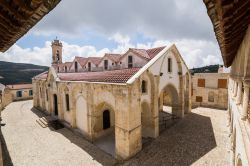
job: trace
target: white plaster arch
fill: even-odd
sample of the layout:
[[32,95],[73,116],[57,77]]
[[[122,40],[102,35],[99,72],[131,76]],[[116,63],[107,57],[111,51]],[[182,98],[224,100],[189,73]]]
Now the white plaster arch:
[[82,131],[84,133],[88,133],[89,129],[88,131],[88,115],[87,102],[85,98],[81,95],[78,95],[76,99],[76,127]]

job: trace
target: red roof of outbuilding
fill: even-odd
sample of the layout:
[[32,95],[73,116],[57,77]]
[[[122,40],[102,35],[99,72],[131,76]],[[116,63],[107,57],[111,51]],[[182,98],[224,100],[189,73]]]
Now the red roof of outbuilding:
[[32,89],[32,84],[15,84],[13,85],[6,85],[6,87],[13,90],[26,89]]

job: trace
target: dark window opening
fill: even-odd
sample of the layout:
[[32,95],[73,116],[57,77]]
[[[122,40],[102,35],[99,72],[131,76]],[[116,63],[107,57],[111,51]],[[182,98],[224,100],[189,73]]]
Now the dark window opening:
[[128,56],[128,68],[132,68],[133,66],[133,57],[132,56]]
[[108,60],[104,60],[104,69],[107,70],[108,70]]
[[172,72],[172,59],[170,58],[168,58],[168,72]]
[[76,61],[75,64],[75,72],[78,72],[78,65]]
[[57,96],[58,95],[54,94],[54,113],[57,117],[58,113],[58,107]]
[[103,129],[107,129],[110,128],[110,111],[109,110],[105,110],[103,113]]
[[40,86],[40,97],[42,97],[42,90]]
[[56,56],[56,60],[58,63],[60,59],[59,52],[57,49]]
[[65,95],[66,103],[66,110],[69,111],[70,110],[69,103],[69,94],[67,94]]
[[88,62],[88,71],[91,71],[91,62]]
[[33,94],[33,90],[29,90],[29,96],[32,96]]
[[67,72],[67,67],[65,65],[65,72]]
[[141,89],[142,93],[146,93],[147,89],[146,88],[146,82],[147,81],[143,80],[141,85]]
[[48,90],[46,88],[46,99],[48,102]]
[[16,97],[22,97],[22,91],[17,91],[16,93]]

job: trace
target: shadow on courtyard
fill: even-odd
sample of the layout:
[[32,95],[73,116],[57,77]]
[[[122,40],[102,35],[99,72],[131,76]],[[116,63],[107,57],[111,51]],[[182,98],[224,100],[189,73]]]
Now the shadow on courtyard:
[[[72,143],[79,147],[91,156],[92,156],[93,160],[95,160],[100,163],[104,166],[110,166],[115,165],[117,164],[117,160],[116,160],[109,154],[105,152],[89,141],[85,139],[82,135],[69,129],[65,128],[61,128],[57,130],[53,127],[49,126],[49,128],[51,131],[59,133],[69,140]],[[31,111],[39,117],[37,118],[40,118],[48,115],[41,111],[36,109],[37,108],[32,108]]]
[[7,166],[11,166],[13,165],[8,149],[6,145],[5,139],[2,133],[2,132],[1,128],[4,126],[1,126],[0,129],[0,142],[1,140],[0,144],[1,142],[0,149],[1,147],[0,151],[1,150],[0,158],[1,156],[0,165]]
[[[61,134],[74,144],[76,145],[92,156],[94,160],[95,160],[103,165],[151,165],[177,165],[186,166],[190,165],[201,158],[210,151],[216,147],[216,143],[212,125],[211,121],[209,117],[199,115],[195,113],[186,114],[184,119],[180,120],[175,124],[164,131],[161,134],[158,138],[148,142],[146,146],[143,146],[142,152],[140,152],[134,157],[129,160],[119,164],[112,156],[106,153],[76,133],[66,129],[55,130],[51,129],[52,131],[57,132]],[[32,111],[39,117],[45,116],[42,112],[32,109]]]
[[216,147],[216,143],[212,125],[211,121],[209,117],[203,116],[193,113],[189,113],[181,120],[176,124],[170,128],[162,132],[158,138],[151,142],[151,144],[147,146],[133,158],[126,162],[124,162],[124,165],[171,165],[186,166],[190,165],[199,159],[210,151]]

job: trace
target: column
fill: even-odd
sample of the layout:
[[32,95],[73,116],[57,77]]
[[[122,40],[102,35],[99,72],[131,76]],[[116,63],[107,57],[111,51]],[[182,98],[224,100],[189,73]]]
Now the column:
[[241,100],[242,90],[242,82],[239,82],[238,85],[237,93],[236,100],[236,104],[240,104]]
[[75,99],[76,92],[74,91],[74,87],[70,87],[69,95],[70,103],[69,101],[70,105],[70,109],[71,121],[71,126],[72,128],[76,128],[76,97]]
[[234,94],[235,88],[234,90],[235,86],[235,82],[236,81],[232,80],[232,94]]
[[237,93],[238,84],[235,80],[234,90],[233,97],[236,97]]
[[249,93],[249,86],[245,84],[244,85],[244,89],[243,104],[243,108],[242,110],[241,117],[244,121],[245,120],[247,116],[248,107]]
[[131,89],[130,86],[128,90],[128,95],[121,98],[123,102],[118,102],[116,103],[116,107],[120,109],[116,112],[115,119],[115,132],[116,154],[116,158],[125,160],[128,159],[133,156],[141,150],[142,146],[141,122],[141,111],[140,100],[136,100],[140,98],[140,92],[135,88]]

